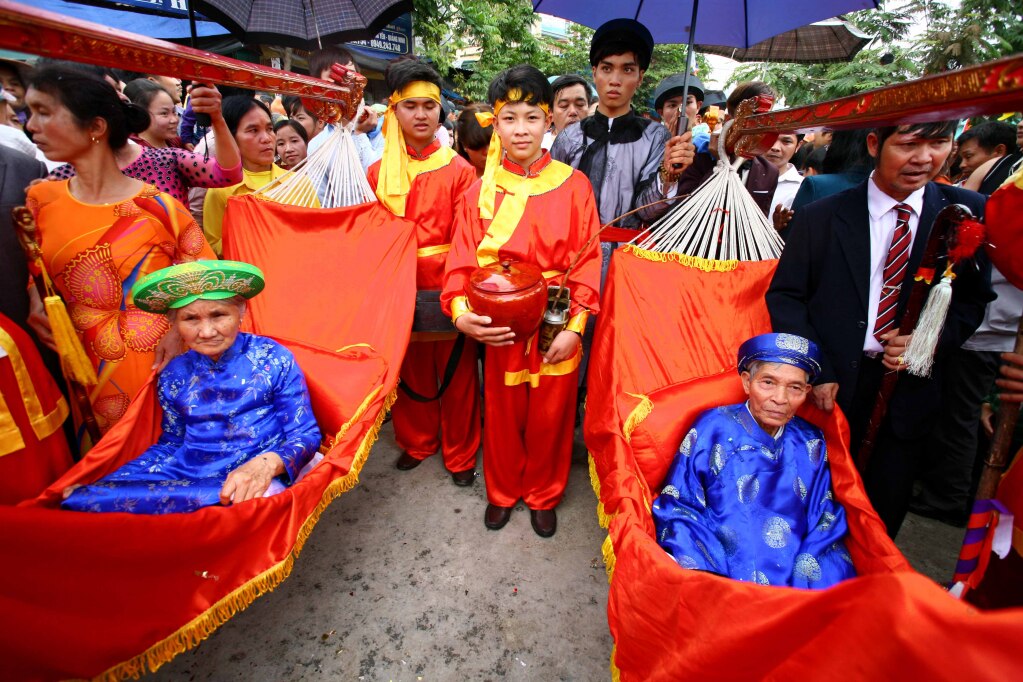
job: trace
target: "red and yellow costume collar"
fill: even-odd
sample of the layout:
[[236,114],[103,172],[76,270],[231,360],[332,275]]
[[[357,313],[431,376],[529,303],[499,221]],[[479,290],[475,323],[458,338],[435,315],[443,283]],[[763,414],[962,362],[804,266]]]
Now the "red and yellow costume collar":
[[[402,101],[415,98],[428,98],[440,104],[441,91],[437,85],[423,81],[413,81],[400,90],[391,93],[382,129],[385,139],[385,144],[376,194],[381,203],[396,216],[404,216],[407,198],[413,177],[409,170],[409,151],[395,113],[395,106]],[[428,155],[425,149],[421,156]]]
[[[493,218],[497,188],[496,175],[498,168],[503,166],[504,160],[504,152],[500,138],[496,131],[491,137],[485,169],[483,174],[478,206],[482,218],[489,219]],[[494,104],[494,112],[476,112],[477,122],[483,127],[491,126],[498,116],[505,105],[524,101],[523,94],[518,88],[509,89],[508,98],[497,100]],[[537,106],[549,115],[549,106],[545,104],[538,104]]]

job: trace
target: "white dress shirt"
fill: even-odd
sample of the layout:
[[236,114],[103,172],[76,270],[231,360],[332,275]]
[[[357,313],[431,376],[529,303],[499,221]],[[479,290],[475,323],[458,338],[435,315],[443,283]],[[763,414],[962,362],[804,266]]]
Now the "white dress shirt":
[[[900,204],[906,204],[912,209],[908,224],[911,236],[911,250],[916,237],[917,228],[922,210],[925,187],[915,191],[904,200],[899,201],[886,194],[875,184],[873,172],[868,183],[868,203],[870,242],[870,271],[866,333],[863,346],[864,352],[873,353],[882,352],[883,348],[874,336],[873,332],[876,321],[881,290],[883,283],[883,272],[894,233],[897,219],[895,207]],[[903,284],[908,287],[912,282],[913,273],[907,271]]]
[[775,207],[780,204],[786,209],[791,209],[792,204],[803,178],[793,164],[789,163],[785,171],[779,175],[774,195],[772,201],[773,206],[771,210],[772,214]]

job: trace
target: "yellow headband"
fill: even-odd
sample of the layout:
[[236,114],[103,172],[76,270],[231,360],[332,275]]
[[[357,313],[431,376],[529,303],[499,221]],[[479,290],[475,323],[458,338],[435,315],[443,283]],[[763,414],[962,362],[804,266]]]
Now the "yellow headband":
[[426,98],[441,104],[441,91],[437,85],[423,81],[413,81],[400,90],[394,91],[390,97],[382,128],[385,142],[376,194],[381,203],[397,216],[404,216],[407,196],[410,190],[411,182],[408,169],[408,159],[405,140],[394,110],[396,104],[407,99]]
[[[496,183],[495,179],[496,171],[502,160],[503,154],[503,148],[499,137],[495,132],[491,137],[484,173],[481,180],[481,188],[478,205],[481,217],[487,219],[493,219],[496,197]],[[477,121],[482,128],[491,126],[505,104],[513,104],[525,101],[521,89],[513,88],[507,92],[508,98],[497,100],[494,105],[494,112],[479,112],[475,114]],[[550,114],[549,106],[545,104],[533,104],[543,110],[546,115]]]

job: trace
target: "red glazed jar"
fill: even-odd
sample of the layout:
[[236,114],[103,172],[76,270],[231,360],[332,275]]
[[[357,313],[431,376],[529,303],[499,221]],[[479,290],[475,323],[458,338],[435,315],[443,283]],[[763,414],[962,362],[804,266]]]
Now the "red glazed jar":
[[504,261],[500,263],[478,268],[471,274],[465,291],[470,307],[475,314],[490,317],[492,327],[510,327],[519,341],[531,336],[539,326],[547,301],[547,286],[541,270],[531,263]]

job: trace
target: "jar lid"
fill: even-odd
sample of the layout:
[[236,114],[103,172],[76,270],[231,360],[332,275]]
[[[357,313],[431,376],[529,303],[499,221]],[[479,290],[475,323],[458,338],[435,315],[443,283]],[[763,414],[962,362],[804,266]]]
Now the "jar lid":
[[542,272],[538,266],[525,262],[514,262],[505,260],[498,264],[493,264],[478,268],[470,274],[470,285],[475,289],[489,293],[512,293],[531,288],[544,281]]

